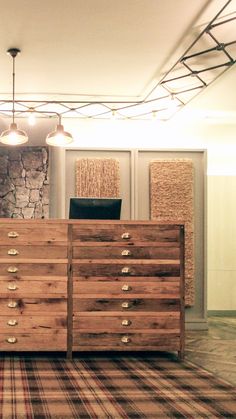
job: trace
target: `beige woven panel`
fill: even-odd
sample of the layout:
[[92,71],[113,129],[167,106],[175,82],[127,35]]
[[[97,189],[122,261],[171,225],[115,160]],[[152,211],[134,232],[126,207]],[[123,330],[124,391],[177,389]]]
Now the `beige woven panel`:
[[120,174],[119,161],[115,159],[109,158],[82,158],[76,160],[76,196],[85,197],[101,197],[105,198],[120,197]]
[[185,302],[188,307],[194,304],[194,214],[193,195],[194,173],[193,163],[191,159],[161,159],[150,162],[150,197],[151,219],[156,220],[170,222],[177,222],[184,223],[185,227]]

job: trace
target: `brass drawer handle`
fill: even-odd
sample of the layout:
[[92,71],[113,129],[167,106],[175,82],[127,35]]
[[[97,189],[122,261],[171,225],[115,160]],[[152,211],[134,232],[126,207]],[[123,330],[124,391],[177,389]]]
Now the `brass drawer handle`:
[[16,284],[11,283],[9,284],[8,285],[7,289],[10,290],[16,290],[18,288]]
[[15,301],[11,301],[7,304],[9,308],[16,308],[18,305],[19,304]]
[[123,319],[125,320],[122,320],[121,324],[123,325],[121,326],[130,326],[132,324],[131,320],[127,319]]
[[11,231],[8,233],[8,237],[11,238],[15,238],[19,236],[19,234],[15,231]]
[[121,237],[123,239],[127,239],[131,238],[131,237],[130,233],[126,232],[122,234]]
[[125,283],[122,287],[122,291],[128,291],[132,290],[132,287],[130,285],[126,284]]
[[129,250],[125,250],[127,249],[123,250],[122,249],[121,255],[124,256],[130,256],[131,255],[131,251]]
[[7,342],[13,344],[17,342],[17,338],[15,337],[8,337],[6,340]]
[[9,249],[7,253],[9,254],[7,255],[14,256],[19,254],[19,252],[15,249]]
[[131,272],[129,267],[123,267],[121,271],[122,274],[129,274]]
[[15,319],[11,319],[7,321],[7,324],[10,326],[16,326],[18,323],[19,322]]
[[8,267],[7,271],[10,273],[16,273],[18,270],[18,268],[14,266],[9,266],[11,267]]
[[130,342],[132,340],[127,336],[122,336],[121,341],[121,342],[126,344]]
[[131,303],[129,302],[124,302],[121,304],[122,308],[126,308],[124,309],[129,308],[131,307]]

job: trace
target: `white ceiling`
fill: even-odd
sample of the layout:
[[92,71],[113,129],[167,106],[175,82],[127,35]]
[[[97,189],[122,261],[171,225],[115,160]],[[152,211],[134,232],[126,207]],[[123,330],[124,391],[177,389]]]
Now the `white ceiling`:
[[[0,66],[1,70],[0,87],[0,101],[12,98],[12,59],[5,53],[9,48],[18,47],[22,53],[16,57],[16,99],[22,100],[63,101],[138,101],[144,99],[186,51],[206,26],[224,6],[226,6],[220,17],[230,18],[236,11],[236,0],[84,0],[0,0],[1,19],[0,32]],[[203,38],[201,48],[209,48],[209,44]],[[229,41],[229,36],[225,33],[221,42]],[[203,65],[202,58],[199,65]],[[232,37],[232,25],[230,29]]]

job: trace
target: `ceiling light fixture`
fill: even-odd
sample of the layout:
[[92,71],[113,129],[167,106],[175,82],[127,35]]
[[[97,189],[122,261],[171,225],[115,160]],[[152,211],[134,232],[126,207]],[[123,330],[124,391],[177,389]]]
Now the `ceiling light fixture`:
[[48,134],[46,138],[46,142],[48,145],[55,146],[66,146],[72,142],[73,142],[73,138],[71,134],[68,132],[64,131],[64,128],[62,124],[61,123],[61,118],[59,115],[59,123],[54,131]]
[[[8,130],[3,131],[0,137],[0,142],[6,145],[18,145],[26,143],[28,140],[28,136],[25,131],[18,129],[15,120],[15,59],[19,52],[20,54],[20,49],[16,48],[11,48],[6,52],[13,58],[13,71],[12,75],[13,81],[12,106],[12,122]],[[71,134],[65,131],[63,126],[61,123],[61,115],[57,114],[59,119],[59,123],[56,128],[56,130],[48,134],[46,138],[46,144],[54,146],[65,146],[69,144],[74,140]],[[42,113],[34,108],[29,108],[30,115],[29,116],[29,121],[30,125],[34,125],[35,119],[35,113]],[[27,112],[26,110],[20,112]]]
[[30,108],[30,112],[29,114],[28,121],[29,125],[34,126],[36,122],[36,118],[34,110],[34,108]]
[[12,75],[13,81],[12,105],[12,122],[8,130],[3,131],[1,135],[0,140],[3,144],[12,145],[17,145],[26,143],[28,141],[28,137],[25,131],[21,130],[17,128],[17,124],[15,122],[15,58],[20,51],[18,48],[11,48],[6,52],[12,57],[13,61],[13,71]]

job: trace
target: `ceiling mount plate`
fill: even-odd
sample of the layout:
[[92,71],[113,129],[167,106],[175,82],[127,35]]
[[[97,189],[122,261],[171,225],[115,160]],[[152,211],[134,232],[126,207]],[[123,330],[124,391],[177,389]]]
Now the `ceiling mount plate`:
[[16,48],[11,48],[7,50],[7,54],[11,55],[14,59],[17,55],[17,54],[21,52],[20,49]]

